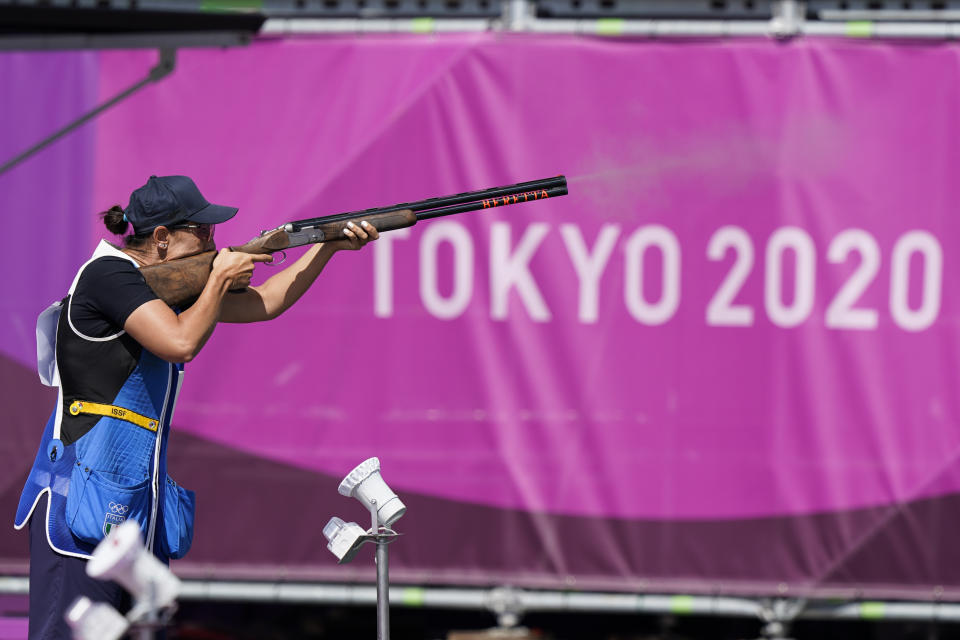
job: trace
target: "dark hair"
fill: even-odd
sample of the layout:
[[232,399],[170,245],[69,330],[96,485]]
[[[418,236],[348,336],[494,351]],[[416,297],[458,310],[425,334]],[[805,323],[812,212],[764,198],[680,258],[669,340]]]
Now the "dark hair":
[[[129,222],[124,218],[124,211],[119,205],[115,205],[99,214],[102,219],[107,230],[116,235],[124,235],[131,226]],[[124,247],[136,246],[142,244],[149,238],[149,234],[139,236],[132,233],[124,236]]]

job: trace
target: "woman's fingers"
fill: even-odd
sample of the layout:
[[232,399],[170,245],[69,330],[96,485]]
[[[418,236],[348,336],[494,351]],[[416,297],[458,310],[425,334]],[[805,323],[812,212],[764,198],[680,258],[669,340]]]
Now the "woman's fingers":
[[362,221],[358,224],[351,221],[343,228],[344,235],[348,240],[351,249],[358,249],[369,242],[377,239],[379,235],[375,227],[370,223],[366,221]]
[[375,227],[370,223],[365,220],[361,222],[361,226],[366,230],[371,240],[375,240],[379,238],[379,234]]
[[362,241],[364,241],[367,239],[368,235],[361,225],[358,225],[352,221],[347,223],[345,231],[350,231],[353,236]]

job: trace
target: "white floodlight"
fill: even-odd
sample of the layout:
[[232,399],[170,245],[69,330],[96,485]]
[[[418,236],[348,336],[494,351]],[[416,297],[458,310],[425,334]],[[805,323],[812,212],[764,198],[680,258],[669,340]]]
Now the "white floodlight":
[[328,541],[327,547],[338,559],[338,563],[347,563],[352,560],[363,543],[371,540],[366,535],[366,531],[354,522],[345,523],[340,517],[332,517],[323,529],[323,533]]
[[136,600],[134,606],[127,618],[134,621],[143,615],[173,605],[181,586],[180,580],[162,563],[142,546],[139,526],[131,519],[112,529],[110,533],[96,548],[86,568],[87,574],[91,577],[104,580],[114,580],[126,588]]
[[128,630],[129,624],[126,618],[108,604],[101,602],[93,602],[85,596],[79,596],[68,608],[65,618],[72,632],[73,640],[119,640]]
[[368,541],[376,541],[377,599],[377,640],[389,640],[388,546],[399,534],[391,529],[391,525],[405,513],[406,507],[381,477],[379,459],[371,457],[355,467],[340,483],[338,491],[341,495],[357,498],[371,513],[371,529],[366,532],[354,522],[346,523],[338,517],[332,517],[324,528],[323,532],[328,541],[328,548],[341,563],[350,562],[361,545]]
[[343,479],[338,488],[338,492],[342,495],[356,498],[372,512],[376,513],[377,520],[383,527],[388,527],[402,516],[406,512],[406,507],[384,481],[380,473],[380,465],[377,457],[372,457],[359,464]]

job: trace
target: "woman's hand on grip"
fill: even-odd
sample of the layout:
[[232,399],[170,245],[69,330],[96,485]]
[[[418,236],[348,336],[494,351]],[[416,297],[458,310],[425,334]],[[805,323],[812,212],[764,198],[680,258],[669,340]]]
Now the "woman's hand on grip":
[[249,287],[256,262],[270,262],[273,257],[269,254],[250,254],[238,251],[231,251],[228,247],[220,250],[212,265],[213,273],[221,276],[230,283],[229,289],[241,289]]

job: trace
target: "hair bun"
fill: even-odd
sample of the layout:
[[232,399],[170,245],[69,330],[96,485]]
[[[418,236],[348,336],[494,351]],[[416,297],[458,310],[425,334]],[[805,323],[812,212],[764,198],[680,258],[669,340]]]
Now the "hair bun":
[[116,235],[124,235],[129,227],[129,223],[124,217],[123,209],[119,205],[115,205],[99,214],[103,220],[107,230]]

